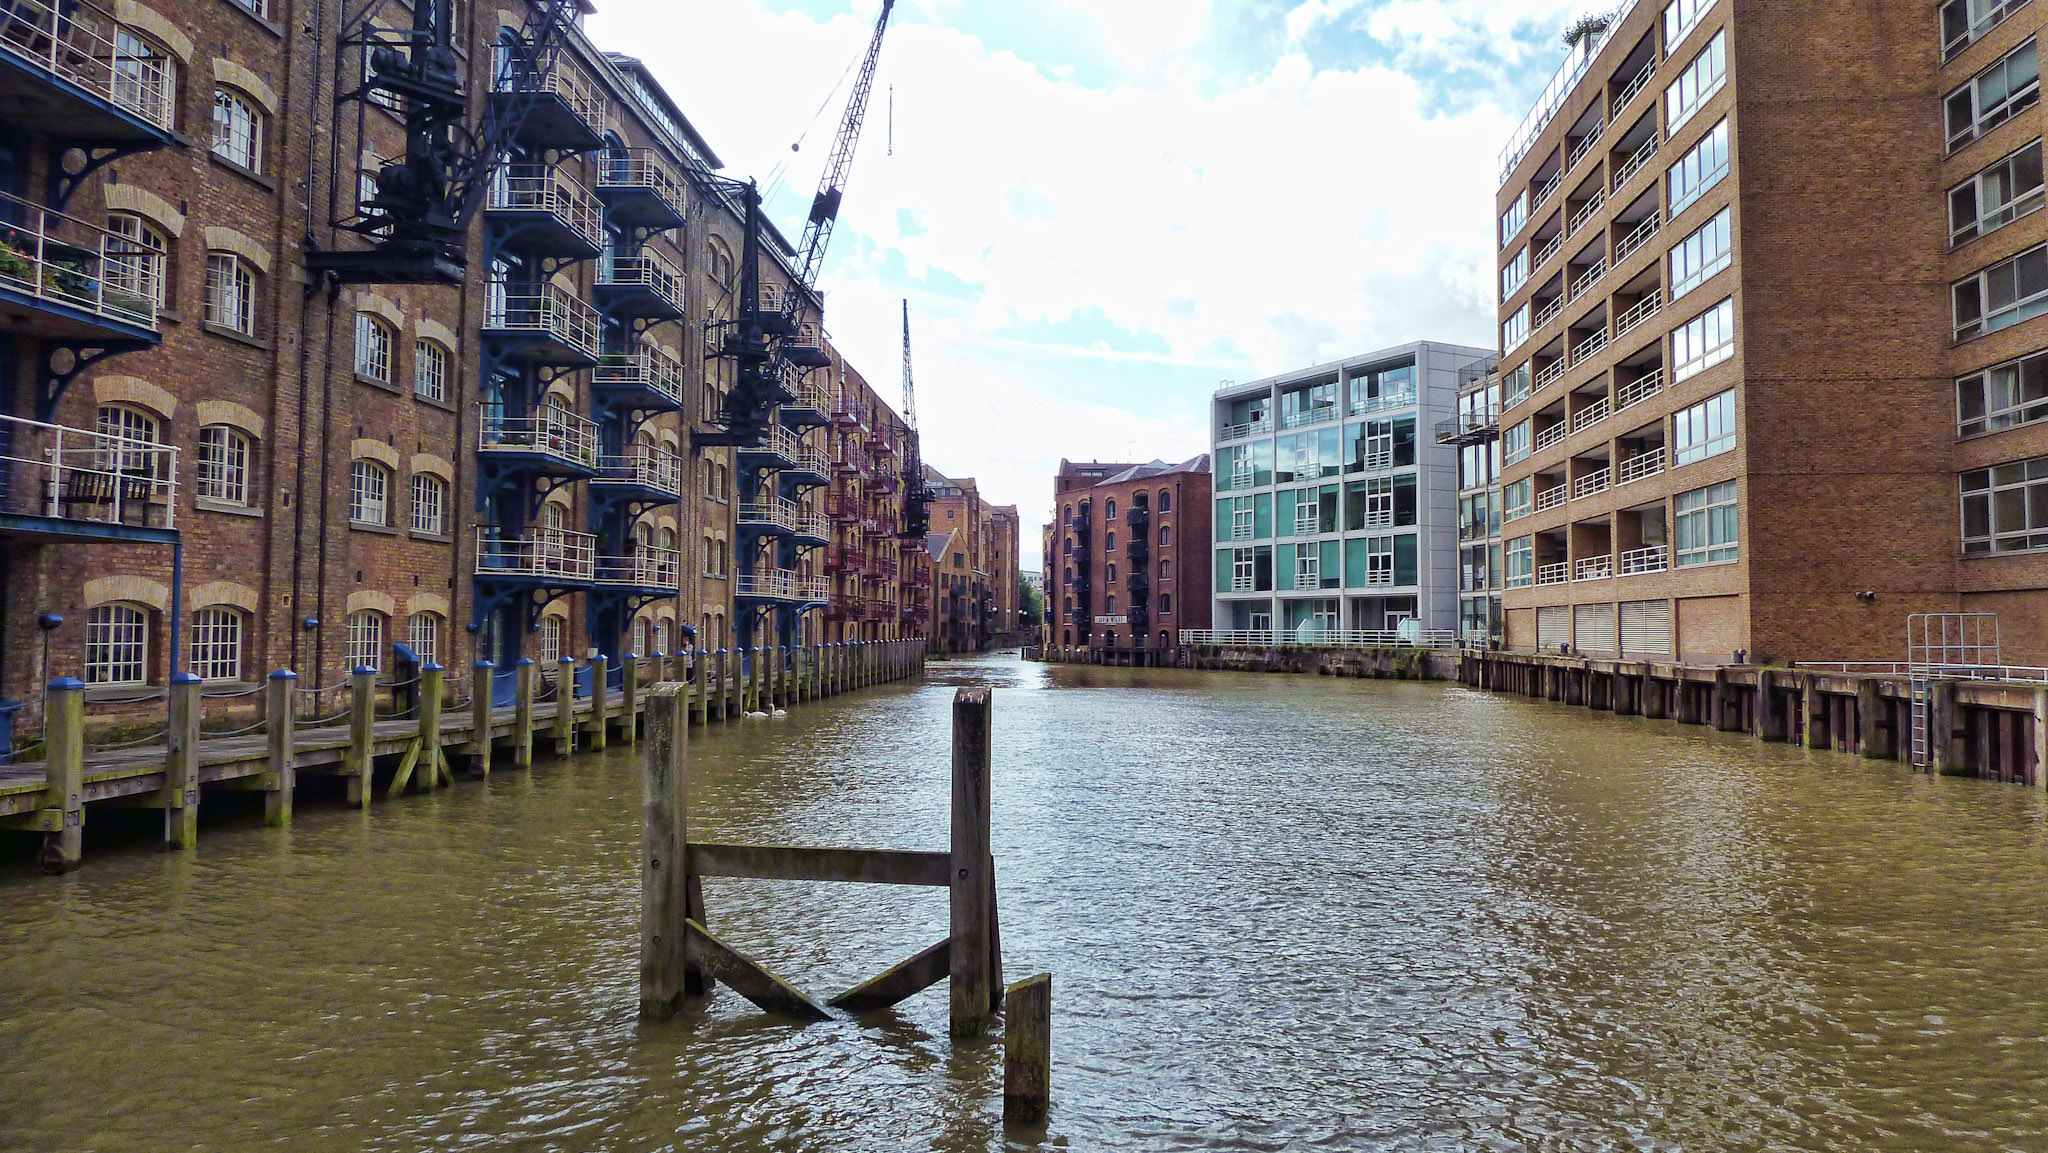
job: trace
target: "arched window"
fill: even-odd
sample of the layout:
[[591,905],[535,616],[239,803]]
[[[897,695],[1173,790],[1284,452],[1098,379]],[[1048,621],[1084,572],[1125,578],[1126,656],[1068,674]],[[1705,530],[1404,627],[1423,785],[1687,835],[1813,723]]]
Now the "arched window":
[[250,440],[245,434],[228,425],[217,424],[201,427],[198,445],[198,482],[196,494],[198,499],[240,506],[248,504],[248,476],[250,457]]
[[552,532],[560,532],[566,530],[567,512],[566,506],[560,502],[551,501],[541,504],[539,515],[539,524],[542,529]]
[[386,385],[391,384],[396,334],[394,328],[380,317],[369,313],[359,313],[356,318],[355,345],[355,372],[358,376]]
[[417,535],[442,536],[445,531],[446,482],[436,475],[428,473],[413,473],[411,481],[410,528]]
[[448,350],[436,341],[421,339],[416,341],[414,371],[415,394],[420,398],[436,402],[447,401]]
[[1172,567],[1172,560],[1161,560],[1159,567],[1159,579],[1163,581],[1171,579]]
[[1161,649],[1171,647],[1168,630],[1161,630],[1159,634],[1159,644]]
[[88,614],[84,680],[89,684],[145,684],[148,668],[149,613],[143,607],[125,603],[109,603],[92,608]]
[[1162,614],[1172,612],[1172,599],[1171,594],[1161,593],[1159,599],[1159,609]]
[[207,254],[205,322],[246,336],[254,334],[255,275],[248,264],[235,254],[221,251],[212,251]]
[[156,417],[138,409],[120,405],[103,405],[96,410],[96,431],[103,438],[97,442],[94,455],[94,468],[134,476],[153,476],[156,470],[157,453],[149,447],[160,443],[159,426]]
[[193,616],[191,626],[190,672],[204,681],[240,680],[242,667],[243,617],[239,610],[226,606],[213,606],[200,609]]
[[364,609],[348,615],[345,660],[349,671],[364,666],[374,670],[381,670],[381,658],[384,642],[384,616],[376,611]]
[[1110,582],[1116,581],[1117,577],[1117,567],[1113,562],[1106,565],[1106,580]]
[[1157,510],[1162,513],[1171,511],[1172,503],[1171,490],[1161,489],[1158,494]]
[[1161,525],[1159,531],[1159,543],[1161,547],[1171,546],[1172,541],[1172,529],[1170,525]]
[[1105,523],[1113,522],[1116,516],[1117,510],[1116,501],[1112,498],[1106,500],[1105,507]]
[[1070,629],[1062,630],[1062,644],[1070,646],[1072,643],[1072,633]]
[[441,633],[441,617],[432,611],[421,611],[410,614],[407,621],[407,643],[414,651],[422,664],[439,663],[439,641]]
[[1114,531],[1106,533],[1105,541],[1105,550],[1109,552],[1113,552],[1116,546],[1116,535]]
[[351,462],[350,519],[353,523],[380,527],[389,525],[389,499],[390,471],[379,462],[357,458]]
[[544,666],[552,666],[560,661],[563,650],[563,619],[555,616],[547,616],[540,619],[537,631],[538,660]]
[[262,167],[262,116],[252,101],[242,94],[227,88],[216,88],[214,94],[214,128],[212,150],[215,155],[252,173],[260,172]]
[[114,102],[136,113],[144,119],[166,129],[175,128],[176,63],[170,54],[129,27],[117,25],[113,34],[112,91]]
[[165,304],[167,287],[167,254],[170,246],[164,234],[140,216],[132,213],[116,212],[108,215],[108,230],[121,239],[109,242],[104,266],[108,303],[126,307],[131,297],[138,312],[146,309],[152,315]]

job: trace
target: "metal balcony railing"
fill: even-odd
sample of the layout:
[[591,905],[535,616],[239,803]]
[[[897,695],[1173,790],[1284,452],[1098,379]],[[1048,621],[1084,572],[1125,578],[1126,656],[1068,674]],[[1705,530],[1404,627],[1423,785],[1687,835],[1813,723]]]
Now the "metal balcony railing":
[[1581,274],[1572,280],[1566,302],[1575,301],[1595,286],[1608,269],[1604,256],[1595,258]]
[[1607,397],[1602,396],[1573,415],[1571,421],[1571,430],[1575,434],[1605,419],[1610,413],[1611,404]]
[[791,528],[797,535],[817,539],[829,539],[832,534],[831,523],[826,517],[811,515],[801,515],[792,519]]
[[1662,389],[1664,378],[1664,370],[1660,367],[1640,379],[1623,385],[1616,390],[1615,399],[1616,411],[1624,410],[1657,394]]
[[651,248],[643,248],[633,256],[611,254],[600,260],[597,283],[600,287],[640,289],[655,297],[676,314],[684,310],[684,281],[679,271],[667,259]]
[[1561,442],[1568,433],[1568,424],[1563,419],[1536,432],[1532,445],[1532,452],[1541,452]]
[[1231,441],[1269,433],[1272,431],[1272,423],[1268,420],[1260,420],[1241,424],[1223,426],[1219,431],[1219,441]]
[[1350,415],[1362,415],[1394,409],[1416,406],[1419,397],[1414,389],[1410,388],[1396,390],[1365,398],[1351,405]]
[[1288,630],[1178,630],[1178,644],[1223,647],[1270,648],[1299,647],[1362,648],[1394,648],[1407,647],[1437,649],[1457,647],[1456,633],[1449,630],[1389,631],[1340,630],[1310,625]]
[[1588,223],[1597,217],[1606,200],[1604,190],[1596,190],[1593,195],[1572,214],[1568,225],[1565,231],[1567,235],[1576,234]]
[[[156,331],[164,254],[77,218],[11,195],[0,194],[0,286],[52,304],[78,309],[112,321]],[[0,15],[0,30],[7,26]]]
[[159,129],[170,130],[174,125],[176,92],[170,58],[153,53],[139,54],[134,50],[141,37],[120,35],[129,29],[106,10],[92,3],[70,2],[55,5],[44,0],[11,0],[0,8],[0,51],[21,60],[32,68],[84,90]]
[[608,103],[600,87],[569,61],[565,53],[554,51],[536,67],[530,69],[509,61],[501,62],[493,81],[494,91],[531,93],[552,96],[561,102],[585,127],[598,134],[603,132],[608,117]]
[[1666,571],[1668,567],[1668,552],[1666,546],[1655,545],[1623,552],[1619,559],[1619,572],[1623,575],[1636,575]]
[[1582,499],[1605,491],[1612,486],[1613,474],[1611,467],[1604,467],[1593,472],[1580,476],[1572,482],[1571,499]]
[[1610,579],[1614,574],[1614,558],[1610,553],[1576,559],[1574,563],[1573,579],[1580,581]]
[[584,468],[596,469],[599,465],[598,425],[594,422],[550,405],[542,405],[521,416],[506,415],[498,406],[483,403],[480,407],[478,452],[538,453]]
[[1568,487],[1562,483],[1556,486],[1537,493],[1533,502],[1533,509],[1539,513],[1564,504],[1567,498]]
[[521,577],[588,582],[595,577],[596,536],[590,534],[535,526],[515,535],[506,535],[492,526],[479,526],[476,531],[476,575],[483,577]]
[[168,445],[0,414],[0,512],[88,524],[174,529],[179,481],[178,449]]
[[1652,288],[1640,301],[1618,314],[1615,327],[1617,337],[1625,335],[1646,320],[1659,312],[1662,305],[1661,288]]
[[636,388],[669,398],[679,406],[684,403],[684,369],[682,363],[653,345],[643,343],[634,351],[603,353],[593,375],[593,383],[601,387]]
[[742,501],[738,507],[737,522],[741,525],[770,526],[793,530],[801,508],[793,501],[781,497],[767,500]]
[[1617,97],[1614,107],[1618,118],[1620,113],[1626,110],[1636,97],[1648,88],[1660,62],[1658,55],[1653,49],[1650,57],[1639,71],[1624,87]]
[[1474,438],[1483,438],[1499,432],[1500,410],[1488,408],[1480,410],[1462,412],[1447,420],[1437,422],[1435,429],[1436,437],[1439,443],[1449,443]]
[[1567,302],[1565,295],[1561,294],[1550,298],[1541,304],[1534,312],[1531,332],[1541,329],[1560,315]]
[[1565,172],[1573,169],[1597,147],[1606,125],[1602,123],[1594,125],[1572,148],[1565,167]]
[[1625,484],[1659,474],[1665,470],[1665,452],[1662,446],[1623,460],[1617,471],[1617,480],[1619,484]]
[[1660,136],[1654,132],[1637,149],[1628,156],[1616,170],[1613,179],[1613,186],[1617,191],[1632,177],[1639,172],[1647,165],[1662,143]]
[[1561,230],[1538,248],[1532,256],[1531,268],[1532,274],[1543,266],[1550,258],[1558,253],[1565,239],[1565,233]]
[[1339,414],[1339,407],[1333,404],[1287,414],[1283,417],[1282,428],[1293,428],[1322,423],[1336,419]]
[[833,413],[834,406],[830,394],[820,386],[808,382],[795,384],[791,390],[796,399],[783,408],[798,408],[824,415]]
[[494,282],[487,286],[485,327],[486,331],[544,336],[593,359],[599,358],[599,319],[597,311],[589,304],[556,285],[522,285]]
[[1601,327],[1593,331],[1572,348],[1570,361],[1573,366],[1582,364],[1606,347],[1610,339],[1609,332],[1603,320]]
[[683,186],[672,168],[663,161],[655,149],[642,147],[608,148],[600,155],[598,185],[603,190],[645,191],[662,199],[678,217],[683,216],[687,201]]
[[536,212],[548,214],[585,241],[591,249],[601,248],[604,242],[601,207],[592,195],[559,165],[535,164],[512,164],[496,171],[491,179],[487,209],[494,211]]
[[595,564],[595,582],[604,585],[616,585],[647,588],[677,589],[680,585],[681,555],[679,550],[643,544],[636,545],[631,553],[618,557],[597,557]]
[[635,445],[631,451],[620,455],[600,454],[597,464],[598,476],[593,479],[594,484],[631,484],[679,497],[682,493],[684,461],[681,456],[669,450],[645,445]]
[[1661,208],[1653,211],[1641,221],[1627,234],[1615,243],[1613,261],[1618,264],[1639,249],[1660,230],[1662,219]]
[[1545,184],[1535,192],[1530,201],[1529,213],[1533,217],[1538,209],[1544,205],[1550,197],[1554,195],[1561,186],[1563,172],[1553,174]]
[[1569,367],[1567,358],[1561,356],[1534,374],[1533,390],[1539,392],[1561,379]]
[[1567,583],[1569,579],[1569,565],[1566,561],[1537,566],[1535,584],[1539,586],[1553,585]]
[[789,600],[824,601],[828,599],[828,582],[823,578],[805,577],[795,570],[772,569],[760,574],[743,574],[737,580],[737,595],[743,596]]

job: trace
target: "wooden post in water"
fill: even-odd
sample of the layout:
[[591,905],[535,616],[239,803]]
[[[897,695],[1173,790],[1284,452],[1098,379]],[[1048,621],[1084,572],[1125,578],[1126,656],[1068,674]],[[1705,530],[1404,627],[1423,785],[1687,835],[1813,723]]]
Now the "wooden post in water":
[[1862,757],[1874,759],[1890,759],[1896,756],[1883,723],[1886,713],[1879,682],[1875,678],[1865,677],[1858,681],[1856,699],[1858,726],[1858,752]]
[[538,669],[532,658],[520,657],[515,666],[514,767],[529,770],[532,764],[534,741],[534,706],[537,687]]
[[608,744],[608,691],[609,660],[602,653],[592,659],[592,710],[590,720],[587,726],[588,740],[587,747],[592,751],[604,751]]
[[684,676],[675,679],[688,685],[689,703],[692,721],[701,726],[709,723],[709,698],[708,687],[710,674],[707,662],[700,652],[696,661],[696,674],[694,679],[689,679],[689,670],[684,669]]
[[443,782],[447,774],[445,755],[442,748],[441,728],[445,667],[435,662],[428,662],[420,668],[418,690],[418,714],[421,749],[420,761],[416,768],[416,774],[421,785],[430,792],[445,783],[452,784],[452,779]]
[[367,810],[371,803],[374,762],[372,748],[374,715],[375,671],[366,665],[355,667],[350,676],[349,744],[346,762],[349,768],[347,803]]
[[1927,720],[1928,726],[1929,770],[1936,775],[1964,775],[1967,771],[1963,757],[1957,756],[1956,739],[1957,686],[1954,681],[1936,680],[1931,683],[1931,697]]
[[39,860],[45,873],[64,873],[77,867],[82,859],[82,828],[84,820],[83,783],[84,742],[83,737],[84,683],[74,677],[61,677],[48,682],[45,699],[46,783],[37,827],[45,834]]
[[166,744],[165,811],[165,842],[171,849],[196,848],[199,795],[198,761],[201,714],[201,680],[190,672],[173,675],[169,689],[169,721]]
[[571,755],[575,750],[574,727],[574,676],[575,668],[573,658],[565,656],[558,659],[554,673],[555,692],[554,701],[556,708],[552,727],[556,755],[561,758]]
[[997,981],[994,970],[991,935],[993,884],[990,844],[991,724],[991,697],[988,689],[958,689],[953,712],[950,908],[950,1034],[955,1037],[978,1036],[987,1030]]
[[2048,790],[2048,689],[2038,689],[2035,694],[2031,719],[2032,732],[2030,773],[2031,777],[2030,783],[2035,789]]
[[269,674],[266,699],[266,727],[268,767],[263,779],[265,798],[265,824],[274,827],[288,827],[291,822],[293,795],[295,787],[296,750],[295,740],[296,716],[293,706],[296,674],[288,670],[276,670]]
[[689,720],[687,685],[667,681],[651,688],[648,699],[649,744],[643,776],[643,840],[640,963],[640,1017],[663,1020],[676,1014],[686,994],[686,942],[687,812],[685,787]]
[[1781,742],[1789,739],[1784,715],[1780,710],[1775,676],[1770,669],[1759,668],[1756,672],[1756,691],[1754,715],[1754,734],[1761,741]]
[[1805,730],[1804,734],[1806,747],[1810,749],[1828,749],[1831,743],[1829,699],[1820,689],[1814,674],[1807,672],[1801,674],[1801,699]]
[[489,775],[492,750],[492,722],[496,680],[494,665],[489,660],[478,660],[472,669],[471,696],[471,740],[469,748],[469,774],[472,779],[485,779]]
[[1050,1044],[1050,974],[1040,973],[1008,987],[1004,1000],[1004,1081],[1003,1120],[1009,1124],[1044,1125],[1048,1112],[1051,1063]]
[[[618,729],[621,740],[629,746],[637,743],[638,718],[640,710],[640,697],[639,682],[642,663],[641,658],[634,654],[628,654],[624,661],[622,676],[622,718]],[[682,704],[687,714],[687,695]]]

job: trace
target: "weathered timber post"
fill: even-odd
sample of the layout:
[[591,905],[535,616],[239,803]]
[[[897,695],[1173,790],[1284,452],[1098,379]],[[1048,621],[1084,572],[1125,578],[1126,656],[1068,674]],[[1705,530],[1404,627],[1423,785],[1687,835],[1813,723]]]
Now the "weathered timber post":
[[1042,1126],[1048,1115],[1050,1076],[1050,973],[1041,973],[1008,987],[1004,1000],[1004,1089],[1003,1118],[1006,1123]]
[[1775,689],[1775,677],[1771,670],[1760,667],[1756,672],[1756,706],[1754,710],[1754,733],[1758,740],[1776,742],[1787,741],[1788,735],[1784,716],[1780,711]]
[[750,656],[751,664],[748,676],[748,691],[751,698],[751,712],[770,712],[769,706],[765,703],[768,684],[768,662],[770,650],[766,645],[756,645]]
[[1929,771],[1939,775],[1962,775],[1967,771],[1956,747],[1956,682],[1937,679],[1931,683],[1927,718],[1928,730],[1926,738],[1929,752]]
[[430,792],[445,783],[452,784],[452,779],[445,782],[446,762],[442,747],[441,725],[445,668],[436,662],[428,662],[421,667],[419,674],[418,696],[419,730],[421,745],[420,763],[416,768],[417,779]]
[[588,739],[587,748],[593,751],[603,751],[608,745],[609,660],[602,653],[592,658],[592,706],[591,717],[587,727]]
[[1886,706],[1881,696],[1881,686],[1875,678],[1866,677],[1857,681],[1856,706],[1858,721],[1858,752],[1862,757],[1874,759],[1892,759],[1897,755],[1891,745],[1889,733],[1883,724]]
[[296,716],[293,706],[296,674],[288,670],[276,670],[269,674],[266,699],[266,728],[268,767],[263,779],[265,795],[265,824],[274,827],[288,827],[291,821],[296,765]]
[[1811,749],[1828,749],[1831,743],[1831,728],[1828,696],[1822,692],[1814,674],[1808,672],[1801,675],[1802,710],[1805,718],[1805,745]]
[[722,716],[726,721],[736,721],[744,711],[744,703],[742,678],[744,670],[743,654],[739,649],[721,650],[721,680]]
[[489,776],[492,748],[492,723],[496,681],[494,665],[488,660],[477,660],[472,671],[471,726],[468,773],[472,779],[485,779]]
[[686,771],[689,719],[687,684],[666,681],[651,688],[648,699],[649,743],[643,776],[643,853],[640,964],[640,1015],[651,1020],[673,1017],[688,990],[685,922],[689,914],[686,901],[687,843]]
[[988,1027],[996,981],[991,936],[993,886],[990,844],[991,724],[991,697],[988,689],[958,689],[953,712],[950,908],[950,1034],[955,1037],[980,1036]]
[[2048,689],[2038,689],[2035,694],[2031,719],[2031,756],[2028,768],[2032,775],[2028,783],[2037,789],[2048,790]]
[[534,706],[539,668],[531,658],[520,657],[515,666],[514,766],[521,769],[531,769],[534,741]]
[[201,716],[201,680],[191,673],[173,674],[169,688],[169,723],[167,731],[164,796],[165,804],[165,842],[170,849],[196,848],[199,795],[199,740]]
[[688,692],[692,722],[701,726],[709,723],[709,695],[708,691],[709,671],[701,654],[698,655],[696,675],[684,681],[688,687]]
[[[637,744],[638,720],[641,704],[639,684],[642,662],[638,655],[629,653],[624,659],[622,675],[622,716],[619,732],[621,740],[629,746]],[[684,695],[683,707],[687,715],[687,696]]]
[[1665,696],[1665,686],[1656,678],[1653,666],[1645,664],[1642,669],[1637,688],[1641,715],[1648,719],[1664,719],[1670,715],[1669,703]]
[[574,678],[575,668],[573,658],[565,656],[558,659],[554,672],[554,702],[556,707],[552,727],[556,756],[565,758],[574,752]]
[[82,827],[84,822],[83,781],[84,740],[83,735],[84,683],[76,678],[62,677],[48,682],[45,701],[46,781],[37,828],[45,834],[39,860],[45,873],[62,873],[76,868],[82,860]]
[[374,714],[375,671],[366,665],[355,667],[350,676],[350,696],[347,801],[350,805],[367,809],[371,803],[374,760],[372,750]]
[[1715,668],[1710,699],[1710,722],[1716,730],[1727,732],[1738,731],[1742,726],[1742,720],[1726,666]]

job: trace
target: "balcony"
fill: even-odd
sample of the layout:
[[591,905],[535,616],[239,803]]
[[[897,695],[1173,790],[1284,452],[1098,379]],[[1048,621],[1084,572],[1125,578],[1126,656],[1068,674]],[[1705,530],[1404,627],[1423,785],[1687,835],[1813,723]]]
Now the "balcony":
[[1567,421],[1559,420],[1558,422],[1536,432],[1532,446],[1532,453],[1539,453],[1563,441],[1568,431]]
[[1613,473],[1611,467],[1604,467],[1579,477],[1571,483],[1571,499],[1575,500],[1587,498],[1606,491],[1612,487]]
[[1551,196],[1555,195],[1561,184],[1563,172],[1561,171],[1552,174],[1548,180],[1532,194],[1529,206],[1529,213],[1533,217],[1539,208],[1545,204]]
[[1565,232],[1562,229],[1541,244],[1532,256],[1531,271],[1540,270],[1547,261],[1559,251],[1565,239]]
[[633,408],[652,412],[680,411],[684,406],[684,368],[680,362],[655,346],[643,343],[630,352],[603,352],[592,376],[593,389],[619,398]]
[[504,226],[507,246],[531,254],[581,260],[593,258],[603,250],[604,234],[599,203],[559,165],[509,164],[492,175],[486,209],[492,219]]
[[1643,170],[1654,156],[1662,141],[1657,133],[1653,133],[1615,169],[1612,185],[1617,191],[1634,176]]
[[1554,487],[1538,492],[1535,496],[1533,503],[1534,512],[1540,513],[1564,504],[1567,498],[1567,486],[1562,483]]
[[776,425],[770,427],[758,444],[741,446],[738,451],[744,457],[760,458],[757,462],[775,470],[797,474],[800,480],[805,479],[814,484],[828,483],[831,467],[823,453],[802,441],[798,435],[789,429]]
[[1610,414],[1610,401],[1606,396],[1600,396],[1592,403],[1582,408],[1572,416],[1570,426],[1573,433],[1580,432],[1607,418]]
[[866,440],[866,448],[872,453],[879,455],[886,455],[894,452],[897,446],[894,430],[887,423],[878,421],[869,431]]
[[800,514],[799,506],[793,501],[780,498],[773,498],[766,500],[742,501],[738,507],[737,524],[744,529],[749,528],[777,535],[788,535],[794,532],[795,524]]
[[1617,480],[1619,484],[1626,484],[1662,473],[1665,469],[1665,450],[1660,447],[1623,460],[1617,471]]
[[830,424],[834,405],[827,390],[815,384],[803,380],[790,386],[792,400],[780,408],[785,425],[800,427],[821,426]]
[[1538,586],[1560,585],[1568,582],[1570,574],[1570,566],[1566,561],[1537,566],[1535,583]]
[[595,578],[596,537],[590,534],[554,528],[530,528],[515,535],[504,535],[500,529],[480,525],[476,531],[476,574],[479,578],[527,580],[544,583],[589,583]]
[[1616,319],[1616,337],[1623,336],[1660,311],[1662,304],[1661,288],[1652,288],[1635,304],[1619,313]]
[[1638,380],[1623,385],[1615,392],[1615,406],[1617,412],[1625,410],[1661,392],[1664,380],[1663,368],[1659,367]]
[[1339,407],[1333,404],[1287,414],[1283,418],[1282,427],[1289,429],[1328,422],[1337,419],[1339,415]]
[[155,344],[159,338],[156,302],[161,292],[162,254],[87,222],[19,198],[0,194],[0,301],[9,306],[0,311],[0,332],[33,339],[72,342],[104,342],[112,347]]
[[1225,425],[1218,429],[1218,442],[1225,442],[1246,439],[1251,437],[1268,434],[1273,431],[1272,422],[1262,419],[1241,424]]
[[1660,62],[1654,49],[1643,66],[1628,82],[1617,96],[1614,106],[1617,117],[1631,105],[1635,98],[1648,88]]
[[492,281],[487,287],[483,337],[503,341],[509,354],[539,363],[583,367],[599,362],[599,314],[587,303],[554,284],[515,284]]
[[1598,328],[1593,330],[1571,348],[1570,365],[1577,366],[1582,364],[1606,347],[1610,339],[1604,316]]
[[508,415],[500,405],[483,404],[479,406],[478,452],[482,458],[507,460],[544,475],[593,476],[599,469],[598,424],[549,404],[530,409],[528,415]]
[[805,577],[795,570],[772,569],[760,574],[743,574],[738,578],[736,596],[744,598],[825,603],[828,598],[828,585],[826,579]]
[[1665,545],[1656,545],[1623,552],[1619,559],[1619,573],[1624,576],[1663,572],[1668,570],[1668,551]]
[[660,320],[679,320],[685,313],[684,280],[669,261],[651,248],[643,248],[634,255],[613,254],[601,259],[596,284],[597,297],[608,311],[619,316]]
[[860,502],[850,494],[842,492],[828,494],[826,501],[827,516],[833,521],[843,523],[856,523],[861,517]]
[[1597,190],[1580,207],[1572,212],[1565,234],[1570,235],[1578,233],[1585,225],[1597,217],[1605,202],[1605,190]]
[[535,65],[500,55],[494,78],[492,97],[493,113],[500,121],[517,125],[516,141],[533,153],[553,150],[563,153],[588,152],[602,147],[609,107],[599,86],[572,64],[565,53],[553,50]]
[[126,149],[164,147],[171,143],[176,94],[170,59],[133,51],[136,40],[120,35],[128,29],[104,9],[89,3],[12,0],[0,10],[0,106],[6,119],[63,140],[91,141],[94,145]]
[[1597,147],[1605,127],[1604,123],[1596,123],[1588,129],[1584,135],[1572,147],[1564,171],[1575,169],[1582,160],[1593,152]]
[[687,195],[681,182],[655,149],[647,148],[609,148],[600,154],[597,193],[613,222],[626,227],[662,231],[683,226],[686,219]]
[[831,356],[826,350],[820,326],[816,323],[805,322],[796,324],[781,344],[779,351],[783,360],[791,364],[808,368],[822,368],[831,365]]
[[1581,558],[1573,563],[1573,580],[1584,581],[1611,579],[1614,575],[1614,559],[1611,554],[1602,554]]
[[814,515],[799,515],[791,519],[791,533],[800,547],[816,547],[828,544],[832,537],[832,524],[826,517]]
[[681,553],[675,549],[639,544],[628,555],[617,557],[597,557],[595,563],[595,583],[602,586],[659,594],[664,593],[672,594],[680,588]]
[[1535,308],[1531,332],[1539,331],[1557,318],[1562,312],[1567,302],[1565,295],[1561,293],[1542,302]]
[[632,489],[643,498],[656,498],[665,502],[679,500],[683,493],[683,457],[671,451],[646,445],[636,445],[632,451],[621,455],[599,455],[596,475],[590,482],[594,485],[614,486]]
[[1566,303],[1575,301],[1592,289],[1605,274],[1607,265],[1604,257],[1598,257],[1591,262],[1582,273],[1572,279],[1570,287],[1565,299]]
[[0,535],[50,539],[173,540],[179,478],[178,449],[166,445],[10,416],[0,416]]
[[1634,225],[1630,232],[1615,242],[1613,260],[1617,265],[1643,246],[1659,231],[1662,221],[1661,208],[1652,210],[1650,214]]
[[1463,412],[1447,420],[1437,422],[1434,433],[1439,444],[1469,445],[1489,442],[1500,435],[1500,410],[1488,409]]

